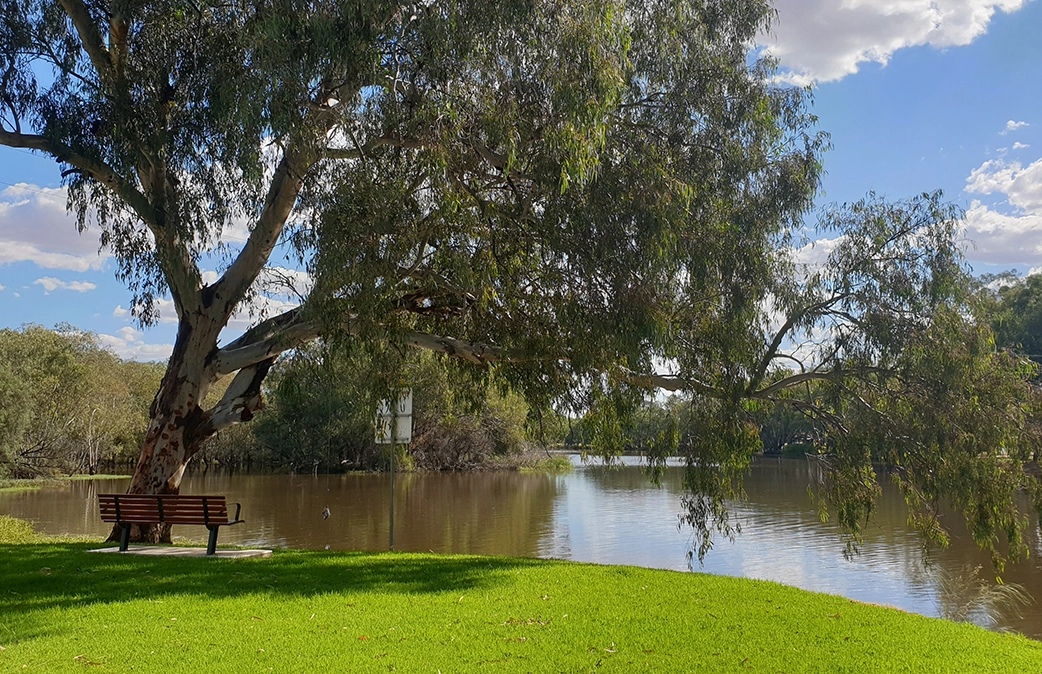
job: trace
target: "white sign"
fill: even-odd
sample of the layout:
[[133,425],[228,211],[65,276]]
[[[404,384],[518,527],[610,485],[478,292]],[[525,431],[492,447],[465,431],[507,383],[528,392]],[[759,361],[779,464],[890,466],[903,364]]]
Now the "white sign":
[[[412,420],[412,389],[399,397],[393,411],[389,401],[382,401],[378,407],[375,424],[376,428],[376,444],[406,444],[411,442]],[[393,438],[391,430],[394,423],[394,433]]]

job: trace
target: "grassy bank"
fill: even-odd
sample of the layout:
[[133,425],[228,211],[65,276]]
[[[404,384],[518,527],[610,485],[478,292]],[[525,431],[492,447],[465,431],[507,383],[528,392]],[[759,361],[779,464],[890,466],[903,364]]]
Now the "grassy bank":
[[57,542],[37,537],[23,524],[0,521],[0,671],[291,672],[389,671],[416,672],[754,671],[765,672],[1021,672],[1042,670],[1042,643],[763,582],[703,575],[525,559],[415,554],[279,551],[268,561],[147,558],[87,552],[98,544]]
[[46,487],[51,488],[66,485],[71,481],[92,480],[106,480],[127,479],[129,475],[121,475],[99,474],[94,475],[82,474],[68,476],[56,477],[40,477],[29,479],[22,479],[6,478],[0,479],[0,492],[35,491]]

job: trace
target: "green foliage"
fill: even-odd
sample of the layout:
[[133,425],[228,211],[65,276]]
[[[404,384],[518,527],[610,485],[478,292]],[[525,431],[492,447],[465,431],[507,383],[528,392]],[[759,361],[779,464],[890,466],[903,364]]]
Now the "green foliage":
[[30,522],[5,515],[0,515],[0,545],[9,545],[33,543],[38,541],[40,537],[34,530]]
[[996,278],[1000,285],[997,291],[986,293],[984,300],[995,335],[997,345],[1003,348],[1013,348],[1025,354],[1037,363],[1042,363],[1042,274],[1035,274],[1022,278]]
[[0,330],[0,471],[19,477],[30,477],[40,473],[67,472],[96,472],[101,464],[130,460],[135,455],[146,428],[150,395],[157,386],[162,370],[158,365],[122,361],[97,345],[92,336],[67,326],[53,332],[39,326],[28,325],[19,330]]
[[205,466],[214,463],[231,468],[252,467],[280,470],[335,472],[343,470],[384,470],[390,466],[386,448],[375,445],[373,422],[377,405],[390,389],[390,381],[403,382],[414,391],[413,442],[397,456],[398,469],[453,470],[492,467],[505,457],[519,454],[529,446],[529,405],[495,378],[430,353],[410,353],[408,358],[381,359],[365,349],[337,348],[318,343],[301,348],[275,365],[268,377],[267,404],[254,424],[229,428],[211,440],[199,459]]
[[[266,560],[201,560],[89,553],[85,544],[6,545],[0,551],[0,587],[18,589],[0,596],[5,629],[0,631],[0,668],[79,672],[85,667],[115,671],[227,671],[248,666],[274,670],[343,671],[472,671],[493,668],[497,671],[678,671],[727,672],[750,667],[767,671],[1028,672],[1042,668],[1042,645],[1029,639],[760,581],[709,575],[519,558],[283,551]],[[217,634],[222,647],[212,647]]]

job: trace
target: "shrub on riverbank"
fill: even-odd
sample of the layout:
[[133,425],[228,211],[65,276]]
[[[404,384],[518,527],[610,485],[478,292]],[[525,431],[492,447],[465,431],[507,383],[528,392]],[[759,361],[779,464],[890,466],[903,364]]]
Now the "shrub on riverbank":
[[529,559],[419,554],[279,551],[269,560],[219,560],[145,557],[88,553],[95,545],[41,542],[12,545],[0,538],[0,598],[0,669],[7,671],[80,671],[87,665],[102,671],[507,671],[682,671],[975,672],[1039,671],[1042,666],[1042,644],[1027,639],[763,582],[696,574]]

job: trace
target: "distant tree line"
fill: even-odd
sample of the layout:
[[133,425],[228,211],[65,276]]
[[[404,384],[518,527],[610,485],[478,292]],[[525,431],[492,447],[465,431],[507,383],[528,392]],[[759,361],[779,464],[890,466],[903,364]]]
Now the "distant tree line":
[[147,423],[149,403],[163,373],[163,365],[122,360],[100,346],[93,335],[64,324],[53,331],[37,325],[25,325],[20,330],[0,329],[0,477],[33,477],[39,474],[72,473],[96,473],[102,465],[133,461],[137,455]]
[[[231,469],[289,470],[299,472],[335,472],[347,470],[383,470],[390,463],[389,447],[375,444],[374,412],[388,385],[382,378],[387,368],[369,352],[335,349],[318,342],[298,348],[275,363],[265,382],[265,403],[253,423],[233,426],[210,439],[197,460],[196,469],[215,466]],[[407,362],[400,365],[402,387],[412,388],[414,398],[412,443],[398,452],[399,466],[427,470],[470,470],[504,465],[538,440],[529,422],[529,407],[521,397],[502,387],[481,382],[473,373],[431,353],[409,353]]]

